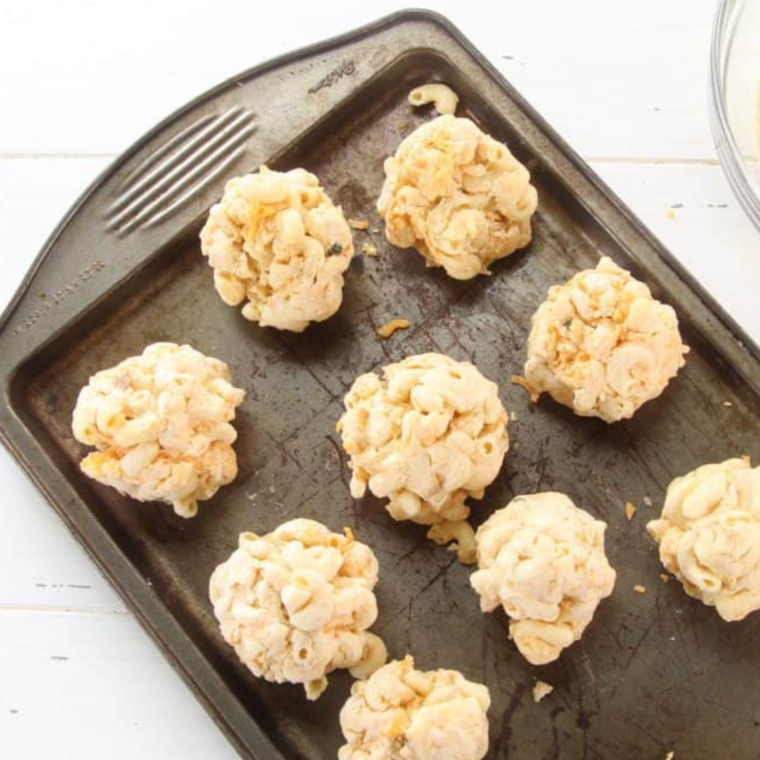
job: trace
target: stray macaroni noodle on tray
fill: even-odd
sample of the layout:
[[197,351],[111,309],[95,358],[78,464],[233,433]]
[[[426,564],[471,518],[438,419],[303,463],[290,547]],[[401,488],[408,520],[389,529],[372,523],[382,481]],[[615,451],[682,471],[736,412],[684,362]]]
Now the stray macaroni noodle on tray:
[[111,368],[97,372],[79,394],[71,423],[76,440],[99,449],[83,458],[81,468],[88,476],[140,501],[161,501],[171,504],[178,515],[191,518],[197,511],[197,501],[211,498],[220,487],[231,482],[237,476],[237,460],[232,445],[238,435],[231,424],[245,391],[232,386],[228,366],[222,361],[208,357],[189,346],[170,343],[156,343],[147,347],[141,355],[128,358]]
[[371,549],[354,538],[350,530],[338,535],[314,520],[300,518],[285,523],[263,537],[249,532],[240,534],[238,549],[214,571],[209,583],[209,594],[223,637],[235,650],[242,663],[255,675],[271,682],[302,684],[309,700],[316,700],[327,687],[327,674],[338,668],[348,668],[356,677],[365,677],[385,662],[387,654],[382,640],[366,630],[375,622],[378,612],[373,589],[378,579],[378,563]]
[[521,653],[531,664],[542,665],[556,660],[563,649],[579,639],[589,623],[600,601],[612,593],[616,576],[607,559],[604,548],[605,524],[578,507],[564,494],[552,492],[515,497],[506,507],[493,513],[476,533],[478,570],[471,575],[471,584],[480,597],[482,611],[489,612],[501,605],[510,618],[509,633]]
[[382,376],[370,372],[357,378],[345,398],[345,411],[337,425],[352,470],[351,495],[360,499],[368,488],[377,498],[390,498],[387,508],[393,518],[434,526],[428,537],[441,542],[457,539],[460,560],[474,562],[474,535],[466,519],[471,511],[464,501],[468,498],[482,498],[484,490],[497,476],[508,448],[507,414],[499,397],[496,384],[484,378],[473,364],[456,361],[442,354],[430,353],[411,357],[382,368]]
[[350,696],[340,712],[340,724],[346,743],[338,751],[339,760],[461,760],[480,760],[487,754],[489,742],[487,713],[491,702],[488,690],[485,686],[467,680],[456,670],[439,670],[424,672],[414,669],[414,659],[408,654],[403,660],[391,662],[378,670],[366,681],[358,681],[353,685]]
[[443,115],[422,125],[402,141],[394,156],[387,158],[384,164],[385,179],[377,205],[378,211],[385,221],[386,238],[400,248],[417,248],[430,267],[443,267],[449,276],[463,281],[489,272],[490,264],[528,245],[531,239],[531,217],[536,210],[538,197],[527,169],[512,155],[507,147],[483,132],[469,119]]
[[247,301],[242,310],[243,317],[263,325],[296,332],[302,332],[310,322],[326,320],[338,311],[342,301],[343,274],[350,264],[354,250],[351,230],[340,208],[334,205],[313,174],[301,169],[280,173],[262,166],[259,172],[232,179],[227,183],[222,200],[213,206],[201,234],[202,251],[214,271],[214,286],[225,303],[234,306]]
[[528,342],[525,375],[526,387],[535,394],[546,392],[581,416],[596,416],[609,423],[630,418],[642,404],[660,395],[684,363],[684,355],[690,350],[682,342],[674,309],[653,298],[648,287],[619,267],[609,257],[602,257],[595,268],[579,272],[565,284],[553,286],[533,317]]
[[660,558],[666,570],[678,578],[689,595],[716,609],[721,618],[727,621],[739,621],[760,607],[760,467],[752,468],[748,457],[730,459],[718,464],[706,464],[672,481],[667,490],[661,517],[646,526],[650,534],[659,544]]
[[432,103],[439,114],[444,115],[454,115],[459,99],[455,92],[448,85],[441,83],[429,83],[415,88],[408,94],[408,100],[410,104],[416,107]]

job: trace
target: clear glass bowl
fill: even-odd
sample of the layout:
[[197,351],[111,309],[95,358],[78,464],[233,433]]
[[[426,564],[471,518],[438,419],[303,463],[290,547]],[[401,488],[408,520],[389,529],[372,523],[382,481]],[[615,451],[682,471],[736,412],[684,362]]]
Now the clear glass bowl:
[[760,0],[722,0],[717,11],[713,30],[711,60],[711,123],[714,141],[721,163],[733,190],[758,230],[760,224]]

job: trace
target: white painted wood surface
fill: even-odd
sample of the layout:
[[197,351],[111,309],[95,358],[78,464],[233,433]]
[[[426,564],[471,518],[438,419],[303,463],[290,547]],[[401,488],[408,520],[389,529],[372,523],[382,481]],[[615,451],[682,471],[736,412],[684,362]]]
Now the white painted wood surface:
[[[452,18],[705,285],[756,340],[760,340],[760,315],[755,305],[760,286],[760,240],[735,201],[716,162],[707,118],[707,68],[713,0],[600,0],[503,2],[497,23],[488,3],[451,1],[428,4]],[[258,3],[235,0],[89,0],[0,0],[0,263],[0,307],[8,299],[55,223],[108,160],[175,107],[222,79],[278,53],[348,29],[404,5],[372,0],[356,3],[281,2],[257,12]],[[0,759],[37,760],[44,758],[232,759],[236,755],[5,451],[0,450],[0,481],[4,495],[0,536]]]

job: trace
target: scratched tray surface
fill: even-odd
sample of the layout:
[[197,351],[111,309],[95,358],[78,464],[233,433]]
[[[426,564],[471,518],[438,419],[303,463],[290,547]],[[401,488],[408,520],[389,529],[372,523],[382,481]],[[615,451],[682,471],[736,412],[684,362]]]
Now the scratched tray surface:
[[[106,535],[146,587],[104,568],[245,756],[333,759],[341,742],[337,716],[352,681],[344,672],[333,673],[327,693],[316,703],[306,702],[300,687],[270,685],[249,675],[220,637],[207,598],[208,575],[234,549],[239,531],[264,532],[295,516],[315,517],[337,531],[347,525],[376,551],[380,564],[378,632],[394,657],[413,653],[419,668],[455,668],[491,690],[491,758],[543,758],[662,759],[670,748],[689,760],[756,758],[760,744],[760,614],[729,626],[712,610],[686,597],[678,583],[663,584],[655,547],[643,528],[659,507],[668,481],[702,463],[742,454],[758,455],[758,396],[745,378],[758,372],[751,354],[738,372],[712,345],[734,346],[735,340],[716,316],[705,328],[707,309],[679,277],[674,292],[666,293],[641,262],[660,262],[660,249],[608,202],[605,222],[596,221],[581,197],[591,186],[575,168],[563,177],[539,139],[503,117],[447,55],[423,49],[398,57],[332,107],[323,119],[284,147],[273,142],[266,158],[278,170],[302,165],[315,173],[349,216],[369,219],[371,230],[355,233],[357,249],[370,240],[380,251],[378,258],[356,258],[347,274],[343,306],[336,316],[298,336],[260,328],[220,302],[198,245],[199,216],[180,222],[160,249],[142,251],[145,262],[21,364],[14,376],[11,406],[46,461],[73,490],[71,500],[50,497],[80,535],[92,524]],[[512,446],[498,479],[471,511],[476,525],[518,493],[561,490],[609,525],[605,545],[619,579],[613,596],[602,603],[584,637],[551,666],[531,668],[507,639],[504,614],[481,615],[465,569],[451,553],[427,541],[422,527],[392,521],[375,498],[350,499],[346,464],[335,430],[343,395],[357,375],[409,355],[431,350],[472,361],[500,386],[502,399],[517,418],[509,424]],[[248,393],[237,417],[239,477],[185,522],[167,507],[133,502],[83,477],[76,466],[86,450],[73,440],[69,422],[78,391],[91,374],[162,340],[186,342],[229,363],[235,382]],[[531,246],[494,267],[494,275],[460,283],[425,267],[419,254],[394,250],[375,229],[382,226],[373,206],[383,180],[382,161],[407,134],[433,114],[411,109],[405,101],[409,87],[433,79],[454,83],[462,98],[462,110],[530,165],[540,198]],[[612,426],[578,417],[548,400],[533,407],[508,378],[521,370],[531,315],[551,285],[595,263],[602,251],[632,269],[678,310],[691,351],[685,368],[660,399],[646,405],[632,421]],[[412,328],[382,341],[374,328],[394,317],[408,318]],[[125,226],[111,196],[89,220]],[[530,695],[536,676],[554,685],[555,691],[538,706]],[[221,187],[217,182],[196,201],[205,210]],[[440,22],[410,14],[409,21],[452,32]],[[629,500],[640,506],[634,521],[627,522],[622,505]],[[177,632],[151,617],[167,611]],[[105,566],[99,538],[87,546]],[[256,169],[243,159],[235,171]],[[648,587],[643,596],[633,592],[635,583]],[[272,745],[260,743],[259,727]],[[212,684],[204,667],[219,677]]]

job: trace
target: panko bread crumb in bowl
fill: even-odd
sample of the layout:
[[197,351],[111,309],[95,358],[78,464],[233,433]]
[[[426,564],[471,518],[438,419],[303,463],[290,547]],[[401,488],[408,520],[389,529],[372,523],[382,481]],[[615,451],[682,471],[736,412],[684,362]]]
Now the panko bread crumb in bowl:
[[338,760],[482,760],[489,747],[487,712],[491,701],[486,686],[469,681],[458,671],[441,669],[427,672],[416,670],[411,655],[402,660],[391,662],[378,670],[366,681],[356,682],[340,714],[340,727],[347,742],[338,751]]
[[451,278],[466,280],[488,272],[492,263],[528,245],[531,239],[531,218],[537,207],[537,192],[531,183],[528,169],[512,155],[507,147],[483,132],[471,120],[450,115],[442,115],[422,125],[404,139],[394,155],[386,159],[384,167],[386,177],[377,206],[385,222],[386,237],[392,244],[402,248],[415,248],[425,257],[428,267],[443,267]]
[[607,257],[602,257],[595,269],[583,270],[563,284],[553,286],[533,317],[527,347],[527,359],[524,370],[526,385],[533,394],[548,393],[558,402],[573,409],[579,416],[595,416],[609,423],[630,418],[646,402],[659,396],[684,364],[684,357],[689,349],[682,342],[675,310],[653,298],[648,287]]
[[658,542],[660,558],[665,568],[679,579],[689,595],[716,609],[721,618],[727,621],[739,621],[760,608],[760,467],[752,468],[748,457],[701,466],[684,476],[674,479],[668,487],[661,517],[648,523],[647,528],[651,536]]
[[507,413],[499,397],[497,385],[486,378],[470,363],[457,361],[443,354],[430,353],[410,357],[382,368],[381,375],[368,373],[358,377],[344,399],[345,411],[337,425],[352,472],[350,487],[353,498],[361,498],[368,488],[377,498],[389,498],[388,511],[393,518],[432,526],[429,536],[440,543],[456,540],[460,559],[464,562],[474,562],[474,535],[466,520],[470,511],[465,499],[479,499],[498,474],[508,449]]
[[227,560],[218,566],[210,578],[209,595],[223,637],[235,650],[240,660],[253,674],[270,682],[301,684],[310,700],[318,699],[327,686],[327,674],[338,668],[347,668],[357,677],[363,678],[385,663],[387,654],[382,640],[366,630],[376,621],[378,610],[373,590],[378,580],[378,562],[371,548],[355,539],[347,528],[344,534],[333,533],[320,522],[300,518],[285,523],[266,535],[243,533],[239,536],[238,547]]
[[207,221],[201,232],[201,248],[214,272],[214,286],[225,303],[235,306],[245,302],[241,313],[246,319],[283,330],[301,332],[312,322],[324,321],[337,312],[342,302],[343,276],[351,261],[354,251],[352,233],[340,207],[335,206],[314,175],[300,168],[283,173],[262,166],[258,172],[231,179],[227,184],[222,199],[212,207]]
[[482,611],[489,612],[501,605],[510,619],[509,634],[520,652],[531,664],[542,665],[556,660],[563,649],[579,639],[590,622],[600,601],[612,593],[617,575],[605,556],[604,541],[606,524],[579,508],[563,493],[547,492],[516,497],[504,508],[493,513],[477,532],[478,570],[471,575],[471,584],[480,597]]
[[80,467],[86,475],[140,501],[161,501],[171,504],[178,515],[189,518],[197,514],[197,501],[211,498],[219,488],[231,482],[237,476],[237,460],[232,444],[238,436],[231,422],[246,393],[232,385],[228,366],[220,360],[206,356],[189,346],[165,342],[149,345],[141,355],[128,358],[113,367],[96,373],[79,393],[72,421],[73,434],[79,442],[98,448],[83,459]]

